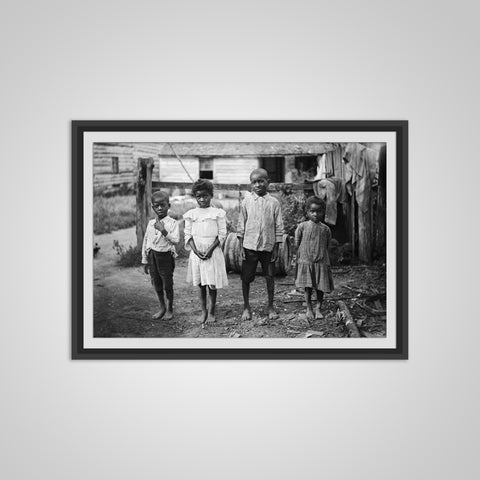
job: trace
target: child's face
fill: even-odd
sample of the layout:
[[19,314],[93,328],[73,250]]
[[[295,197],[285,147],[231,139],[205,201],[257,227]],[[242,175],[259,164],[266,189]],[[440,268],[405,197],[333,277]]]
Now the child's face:
[[307,215],[308,219],[316,223],[317,223],[321,222],[323,215],[323,207],[314,203],[313,204],[312,203],[307,211]]
[[169,199],[165,198],[159,198],[155,199],[156,198],[152,199],[152,208],[154,212],[157,216],[159,218],[164,218],[167,214],[170,207]]
[[195,193],[195,197],[198,204],[200,208],[208,208],[210,205],[212,199],[212,195],[206,190],[199,190]]
[[268,179],[264,174],[260,173],[254,173],[250,176],[250,180],[253,192],[257,194],[259,196],[264,196],[267,192],[268,186],[269,184]]

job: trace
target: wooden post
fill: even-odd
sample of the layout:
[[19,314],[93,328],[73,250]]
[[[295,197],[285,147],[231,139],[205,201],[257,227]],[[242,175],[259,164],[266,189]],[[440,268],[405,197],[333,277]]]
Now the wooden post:
[[149,217],[150,211],[152,188],[153,158],[139,158],[137,162],[136,200],[136,226],[137,248],[141,249]]
[[359,248],[358,252],[359,260],[367,263],[371,263],[372,258],[372,254],[371,250],[372,248],[371,225],[371,202],[369,202],[369,206],[368,210],[362,211],[359,207],[358,212],[358,240]]
[[355,240],[356,228],[356,216],[355,212],[356,208],[355,193],[352,186],[351,202],[350,205],[350,228],[352,251],[352,261],[356,256]]
[[379,253],[383,254],[385,253],[386,239],[386,147],[384,144],[379,153],[379,169],[377,207],[377,220],[376,243],[376,247]]
[[370,264],[372,260],[372,228],[371,224],[372,208],[372,194],[370,177],[370,173],[366,169],[365,173],[367,181],[365,187],[369,193],[367,206],[364,212],[359,205],[358,212],[358,252],[359,260]]
[[369,169],[365,165],[365,189],[368,194],[368,202],[365,210],[362,210],[359,205],[358,212],[358,251],[359,260],[370,264],[372,260],[372,248],[373,244],[372,239],[372,197],[371,178]]
[[[154,163],[152,158],[145,159],[146,168],[146,172],[145,195],[145,210],[146,222],[147,223],[150,216],[151,209],[152,189],[152,182]],[[146,228],[146,223],[145,227]]]

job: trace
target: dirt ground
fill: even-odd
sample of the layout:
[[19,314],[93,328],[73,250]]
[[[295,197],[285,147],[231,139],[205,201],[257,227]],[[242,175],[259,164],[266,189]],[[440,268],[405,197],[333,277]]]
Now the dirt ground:
[[241,281],[238,273],[228,273],[229,287],[218,291],[216,319],[217,323],[202,329],[199,320],[200,312],[197,288],[185,283],[188,258],[177,258],[174,276],[174,318],[170,320],[152,320],[150,316],[158,310],[158,301],[148,276],[144,274],[142,267],[123,268],[115,264],[118,258],[113,246],[114,239],[126,247],[135,243],[135,227],[111,233],[95,236],[94,241],[101,247],[94,261],[94,337],[318,337],[348,337],[349,332],[342,317],[338,312],[337,300],[343,300],[348,307],[363,337],[385,337],[385,263],[380,263],[370,266],[343,266],[333,267],[335,292],[325,295],[322,311],[324,318],[307,321],[305,314],[305,307],[302,293],[295,290],[293,272],[283,277],[276,277],[275,305],[279,318],[273,321],[268,320],[266,309],[266,291],[264,279],[259,275],[251,285],[251,302],[253,317],[251,321],[241,321],[242,303]]

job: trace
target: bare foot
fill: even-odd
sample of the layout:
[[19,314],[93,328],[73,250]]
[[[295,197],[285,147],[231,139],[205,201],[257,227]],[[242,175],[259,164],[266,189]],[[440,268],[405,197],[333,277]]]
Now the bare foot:
[[153,315],[152,314],[152,319],[157,320],[161,319],[165,314],[166,310],[165,308],[161,308],[158,312]]
[[167,310],[164,317],[165,320],[169,320],[173,318],[173,311],[171,310]]
[[206,310],[204,312],[202,309],[202,312],[199,318],[200,322],[202,325],[206,322],[208,314]]
[[314,316],[312,308],[308,307],[307,306],[306,315],[307,320],[311,320],[314,319]]
[[216,319],[214,314],[209,313],[206,320],[206,323],[209,324],[215,323]]
[[244,320],[251,320],[251,312],[249,308],[245,308],[242,314],[241,319]]
[[268,309],[268,319],[270,320],[274,320],[278,318],[278,314],[276,312],[273,307],[272,307]]
[[320,306],[318,305],[317,304],[315,311],[315,319],[320,319],[324,318],[320,310]]

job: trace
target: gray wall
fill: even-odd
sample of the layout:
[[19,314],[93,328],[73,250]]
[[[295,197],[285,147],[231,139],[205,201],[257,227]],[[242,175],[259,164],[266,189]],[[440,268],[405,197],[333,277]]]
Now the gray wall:
[[[423,479],[478,478],[478,290],[478,238],[477,186],[480,170],[476,152],[478,129],[478,32],[473,1],[441,2],[402,1],[297,2],[246,0],[240,2],[6,1],[0,21],[2,70],[0,96],[2,171],[2,284],[0,370],[0,477],[7,479],[277,479]],[[74,119],[406,119],[410,120],[410,361],[282,361],[250,362],[70,361],[70,121]]]

